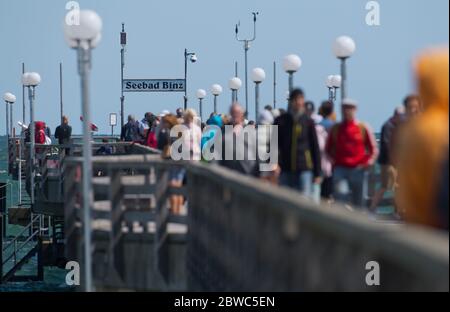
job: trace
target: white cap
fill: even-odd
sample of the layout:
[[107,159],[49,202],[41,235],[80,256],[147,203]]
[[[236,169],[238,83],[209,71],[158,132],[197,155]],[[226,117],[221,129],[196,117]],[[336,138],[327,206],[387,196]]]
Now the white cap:
[[345,98],[342,102],[342,105],[349,106],[358,107],[358,105],[357,101],[354,100],[349,98]]

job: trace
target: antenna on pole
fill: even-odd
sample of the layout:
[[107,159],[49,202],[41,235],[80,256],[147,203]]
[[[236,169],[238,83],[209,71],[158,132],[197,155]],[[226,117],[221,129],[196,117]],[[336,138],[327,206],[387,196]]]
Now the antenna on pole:
[[259,12],[252,12],[253,18],[253,35],[251,39],[245,39],[239,38],[239,34],[240,20],[237,25],[236,23],[235,30],[235,34],[236,40],[240,42],[244,42],[245,62],[245,95],[246,107],[245,105],[246,111],[246,117],[248,118],[249,107],[248,106],[248,65],[247,54],[250,47],[250,42],[254,41],[256,38],[256,25],[257,17],[259,14]]

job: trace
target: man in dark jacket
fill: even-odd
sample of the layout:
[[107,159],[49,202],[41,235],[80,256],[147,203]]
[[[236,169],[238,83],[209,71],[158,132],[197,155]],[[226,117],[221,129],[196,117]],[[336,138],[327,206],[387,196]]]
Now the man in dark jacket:
[[55,138],[58,139],[58,143],[61,145],[69,144],[71,136],[72,130],[71,125],[70,127],[69,122],[67,116],[63,116],[61,125],[56,128],[55,133]]
[[395,138],[395,134],[401,124],[404,120],[404,111],[403,107],[399,107],[394,110],[394,115],[385,122],[382,127],[380,141],[380,150],[378,158],[378,162],[381,168],[381,187],[373,196],[370,208],[371,212],[376,212],[376,208],[382,199],[386,191],[394,191],[397,183],[397,171],[393,164],[391,157],[393,144]]
[[295,89],[290,94],[288,112],[278,117],[275,121],[274,125],[278,126],[278,134],[279,164],[281,171],[280,180],[280,184],[286,186],[300,190],[305,196],[312,196],[312,182],[320,184],[321,180],[321,163],[320,152],[314,121],[305,114],[305,98],[302,89]]

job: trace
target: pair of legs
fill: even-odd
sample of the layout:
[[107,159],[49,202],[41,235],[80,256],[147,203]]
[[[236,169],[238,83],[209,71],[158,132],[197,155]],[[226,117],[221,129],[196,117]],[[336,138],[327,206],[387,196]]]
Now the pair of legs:
[[301,172],[281,172],[279,180],[280,185],[289,187],[299,191],[304,195],[311,198],[313,191],[312,183],[313,181],[313,175],[312,171],[303,171]]
[[336,200],[342,202],[351,204],[355,208],[360,208],[365,207],[365,200],[367,193],[368,176],[366,168],[350,168],[337,166],[334,170],[333,177],[333,194]]
[[394,191],[396,187],[397,181],[397,172],[395,168],[391,165],[381,165],[381,186],[379,190],[373,196],[370,208],[371,211],[375,211],[378,205],[383,198],[386,191]]
[[[173,168],[170,172],[170,178],[169,187],[173,189],[171,190],[173,191],[182,187],[185,174],[185,169]],[[170,203],[170,209],[171,213],[175,215],[179,215],[184,202],[184,198],[183,195],[176,194],[172,194],[169,199]]]

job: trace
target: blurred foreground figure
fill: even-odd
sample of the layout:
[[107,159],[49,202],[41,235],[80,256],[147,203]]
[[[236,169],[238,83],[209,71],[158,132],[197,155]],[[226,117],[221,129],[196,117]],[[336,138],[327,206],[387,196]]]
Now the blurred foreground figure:
[[[441,185],[445,179],[445,164],[448,159],[449,125],[448,107],[449,103],[449,48],[443,48],[427,51],[416,60],[415,71],[419,94],[422,100],[424,108],[423,114],[413,119],[400,130],[396,153],[396,159],[398,170],[399,188],[397,194],[397,202],[401,211],[404,211],[407,220],[419,224],[443,228],[448,227],[448,184],[446,199],[442,200],[439,194]],[[447,220],[442,216],[447,215]]]

